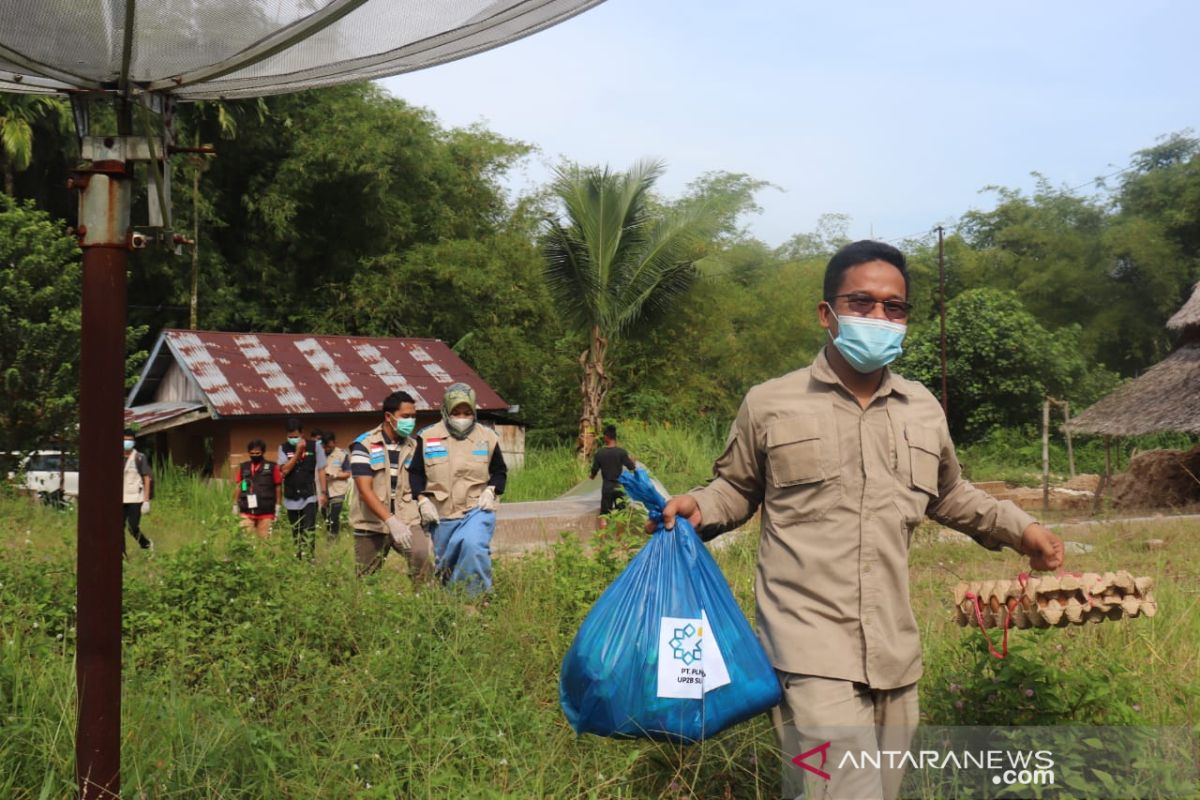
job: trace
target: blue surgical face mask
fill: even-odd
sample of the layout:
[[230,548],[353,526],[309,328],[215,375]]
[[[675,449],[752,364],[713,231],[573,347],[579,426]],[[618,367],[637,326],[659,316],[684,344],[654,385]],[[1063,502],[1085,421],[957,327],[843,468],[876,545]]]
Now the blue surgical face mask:
[[857,371],[865,374],[873,372],[891,363],[903,352],[902,343],[906,333],[906,325],[874,318],[835,315],[838,322],[838,335],[834,337],[830,334],[833,344],[850,365]]
[[290,445],[294,446],[298,445],[300,441],[300,437],[287,437],[287,441]]
[[415,418],[395,418],[394,430],[400,437],[407,437],[412,433],[415,427]]
[[135,444],[133,440],[124,440],[123,445],[126,452],[133,451]]

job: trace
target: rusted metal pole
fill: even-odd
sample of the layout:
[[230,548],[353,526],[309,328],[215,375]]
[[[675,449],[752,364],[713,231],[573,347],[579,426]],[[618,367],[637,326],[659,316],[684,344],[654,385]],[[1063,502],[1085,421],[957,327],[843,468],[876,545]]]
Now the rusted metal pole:
[[945,302],[944,232],[942,226],[937,226],[938,238],[939,282],[940,332],[940,348],[942,379],[941,402],[944,415],[948,415],[948,389]]
[[78,231],[83,252],[80,417],[80,466],[77,537],[77,689],[76,776],[82,800],[119,797],[120,785],[121,632],[122,576],[122,476],[115,459],[123,428],[126,306],[126,271],[128,259],[131,183],[119,138],[100,139],[91,165],[76,172],[71,186],[81,189]]

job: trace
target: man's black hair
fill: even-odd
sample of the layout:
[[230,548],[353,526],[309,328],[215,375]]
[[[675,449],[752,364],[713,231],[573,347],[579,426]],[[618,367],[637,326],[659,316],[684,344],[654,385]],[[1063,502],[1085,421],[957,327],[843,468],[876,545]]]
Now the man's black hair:
[[123,438],[128,437],[136,437],[136,434],[133,428],[124,428]]
[[266,445],[264,441],[258,437],[249,441],[247,445],[247,451],[258,449],[266,452]]
[[323,431],[320,437],[322,444],[328,445],[330,442],[336,442],[336,436],[335,432],[331,431]]
[[609,424],[604,426],[603,431],[603,437],[615,440],[617,439],[617,430],[614,424]]
[[299,419],[295,417],[288,417],[285,423],[287,432],[298,431],[303,431],[302,425]]
[[388,395],[384,400],[382,408],[383,412],[388,413],[395,413],[403,403],[415,403],[414,399],[410,394],[403,390],[399,390]]
[[877,260],[890,264],[897,268],[904,278],[906,299],[909,292],[909,276],[905,257],[900,250],[886,243],[872,240],[860,240],[844,246],[835,253],[828,263],[824,274],[823,299],[831,304],[841,288],[845,271],[855,266]]

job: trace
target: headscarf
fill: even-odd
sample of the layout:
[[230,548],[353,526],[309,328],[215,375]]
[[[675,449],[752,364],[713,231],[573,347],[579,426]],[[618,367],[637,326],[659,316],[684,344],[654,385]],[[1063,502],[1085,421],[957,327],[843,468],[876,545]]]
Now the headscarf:
[[462,382],[456,382],[447,387],[442,400],[442,418],[448,431],[456,438],[465,438],[473,430],[475,422],[474,417],[470,427],[459,434],[450,424],[451,412],[457,406],[465,403],[472,409],[472,415],[476,415],[476,392],[469,384]]

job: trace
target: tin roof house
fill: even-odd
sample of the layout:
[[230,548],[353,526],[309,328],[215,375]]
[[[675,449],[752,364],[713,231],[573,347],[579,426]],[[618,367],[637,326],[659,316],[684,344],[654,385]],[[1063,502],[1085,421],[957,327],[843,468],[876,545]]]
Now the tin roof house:
[[261,437],[268,444],[268,459],[283,439],[286,418],[299,417],[306,430],[333,431],[344,448],[357,436],[380,422],[382,401],[391,391],[405,390],[416,399],[419,427],[438,420],[445,386],[462,381],[475,388],[480,419],[497,430],[510,469],[523,465],[524,430],[511,416],[515,411],[442,341],[434,339],[218,332],[166,329],[161,333],[139,379],[126,400],[126,424],[138,428],[138,437],[152,436],[156,455],[221,478],[245,458],[246,442]]

